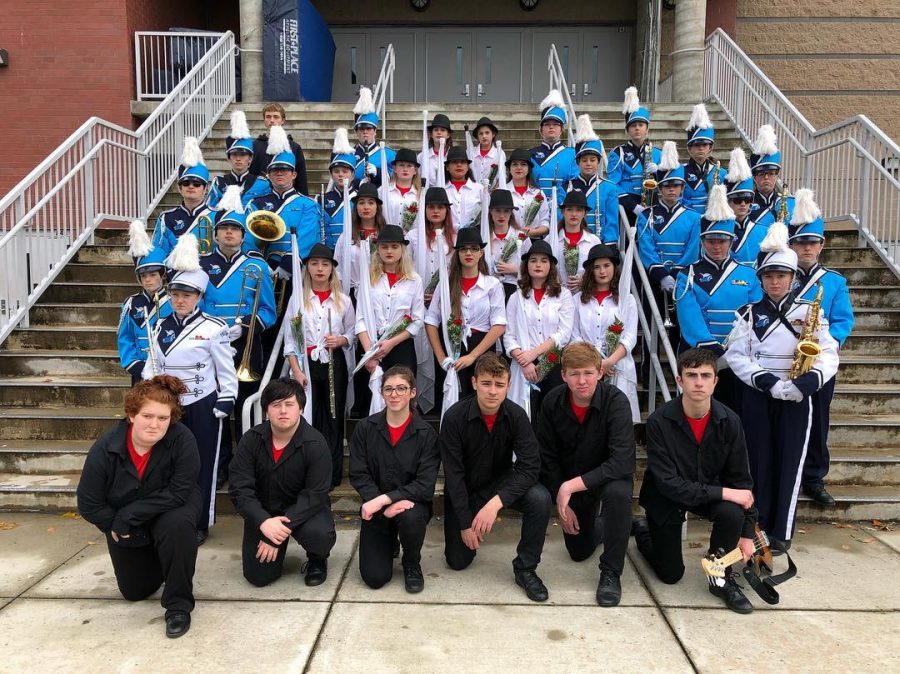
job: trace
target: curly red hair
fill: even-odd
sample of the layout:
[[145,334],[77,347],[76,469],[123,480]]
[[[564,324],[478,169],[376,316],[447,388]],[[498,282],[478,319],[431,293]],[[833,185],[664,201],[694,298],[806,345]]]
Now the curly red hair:
[[171,411],[171,424],[179,421],[183,413],[179,396],[187,392],[185,384],[178,378],[171,375],[159,375],[151,379],[142,381],[135,385],[126,395],[124,406],[125,414],[129,417],[135,417],[148,400],[160,403],[169,407]]

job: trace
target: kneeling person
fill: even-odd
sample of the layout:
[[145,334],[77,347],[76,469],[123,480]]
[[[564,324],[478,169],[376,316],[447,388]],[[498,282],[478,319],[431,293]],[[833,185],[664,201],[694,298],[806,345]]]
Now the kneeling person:
[[472,381],[476,393],[461,400],[448,409],[443,418],[439,438],[445,477],[444,513],[445,559],[453,570],[462,570],[470,565],[486,536],[490,533],[500,509],[506,507],[522,512],[521,536],[513,564],[515,581],[532,601],[546,601],[549,593],[536,572],[541,556],[550,514],[550,497],[545,487],[539,483],[540,458],[537,442],[528,417],[522,408],[506,399],[510,376],[509,364],[497,354],[489,352],[480,356],[474,366]]
[[309,587],[322,584],[327,578],[327,558],[337,538],[328,493],[331,483],[331,455],[324,437],[304,420],[302,415],[306,402],[305,392],[300,384],[290,379],[277,379],[269,383],[260,396],[268,420],[248,430],[240,440],[230,465],[229,492],[236,509],[245,520],[242,548],[244,578],[262,588],[281,577],[289,537],[293,536],[308,554],[305,583]]
[[620,577],[623,571],[629,536],[635,462],[635,444],[630,404],[627,396],[614,386],[601,381],[601,358],[595,347],[585,342],[577,342],[567,346],[562,352],[562,375],[565,385],[554,388],[544,399],[538,424],[538,438],[541,450],[541,481],[555,498],[569,556],[576,561],[583,561],[592,555],[602,540],[605,549],[600,558],[601,575],[596,594],[597,603],[603,606],[617,606],[621,598]]
[[[647,466],[640,494],[640,502],[648,517],[634,522],[635,538],[639,550],[663,583],[674,584],[681,579],[685,570],[682,554],[681,529],[687,510],[713,522],[708,553],[719,555],[740,546],[745,562],[753,552],[757,514],[752,493],[753,484],[742,425],[736,413],[712,398],[716,382],[716,355],[707,349],[690,349],[681,354],[677,361],[677,382],[683,391],[682,395],[658,408],[647,420]],[[739,613],[751,613],[753,608],[736,582],[736,573],[729,569],[724,579],[710,579],[709,592],[723,599],[728,608]]]

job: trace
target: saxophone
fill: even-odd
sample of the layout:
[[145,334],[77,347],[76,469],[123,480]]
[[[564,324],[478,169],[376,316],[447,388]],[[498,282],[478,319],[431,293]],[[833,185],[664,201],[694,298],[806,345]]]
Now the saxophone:
[[653,193],[657,187],[657,182],[649,169],[649,165],[653,160],[652,150],[653,148],[652,143],[649,142],[644,145],[641,158],[643,170],[643,174],[641,200],[641,205],[646,208],[651,207]]
[[820,326],[820,310],[823,294],[823,284],[818,281],[816,295],[807,312],[807,316],[800,334],[789,375],[791,381],[808,372],[813,366],[822,349],[818,342],[817,336]]

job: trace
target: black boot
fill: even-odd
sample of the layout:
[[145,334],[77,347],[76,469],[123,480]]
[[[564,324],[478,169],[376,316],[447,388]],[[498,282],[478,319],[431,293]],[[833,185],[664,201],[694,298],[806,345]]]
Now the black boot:
[[321,585],[327,578],[327,558],[317,557],[310,555],[308,560],[301,571],[305,572],[305,585],[311,587]]
[[740,614],[748,614],[753,612],[753,606],[743,593],[740,587],[737,583],[737,575],[730,568],[726,572],[725,582],[723,586],[716,585],[711,578],[709,588],[710,593],[722,599],[728,608],[733,611]]

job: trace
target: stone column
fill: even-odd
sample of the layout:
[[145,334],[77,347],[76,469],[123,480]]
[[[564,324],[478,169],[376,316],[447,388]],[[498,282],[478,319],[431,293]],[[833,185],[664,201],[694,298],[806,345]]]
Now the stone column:
[[676,5],[674,47],[672,54],[673,68],[673,102],[695,103],[700,101],[702,94],[706,14],[707,0],[678,0]]
[[243,102],[261,102],[263,97],[262,31],[263,27],[262,0],[240,0],[240,35],[241,57],[241,78],[242,98]]

